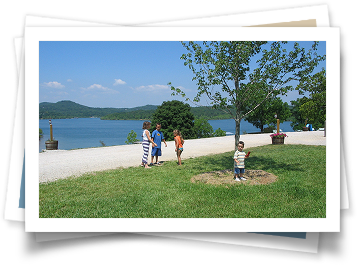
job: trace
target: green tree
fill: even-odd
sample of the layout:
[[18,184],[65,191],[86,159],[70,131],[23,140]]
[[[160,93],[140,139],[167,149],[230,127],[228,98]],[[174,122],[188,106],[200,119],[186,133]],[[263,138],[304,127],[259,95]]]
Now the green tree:
[[158,106],[155,112],[153,113],[152,124],[150,131],[154,131],[157,123],[161,123],[162,128],[161,130],[165,136],[165,140],[169,141],[174,139],[173,132],[176,129],[180,131],[184,139],[191,139],[195,138],[194,125],[194,115],[190,112],[191,108],[189,104],[180,101],[174,100],[172,101],[163,101],[162,105]]
[[202,117],[202,118],[195,119],[194,124],[194,129],[196,136],[196,138],[205,138],[212,137],[214,132],[213,127],[211,126],[206,118]]
[[137,138],[137,133],[133,130],[131,130],[127,136],[127,141],[124,142],[127,144],[132,144],[139,141]]
[[313,124],[315,128],[316,127],[324,127],[324,123],[326,119],[326,92],[324,93],[318,94],[314,94],[309,98],[304,97],[304,98],[300,99],[302,104],[299,109],[302,117],[307,120],[309,124]]
[[276,114],[281,123],[291,117],[291,113],[288,104],[283,102],[279,97],[273,97],[266,100],[257,108],[244,118],[247,121],[253,124],[253,125],[261,130],[261,132],[264,132],[264,125],[277,124],[277,120],[275,117]]
[[227,133],[219,128],[218,129],[214,131],[213,128],[205,117],[200,117],[202,118],[195,119],[194,124],[194,129],[196,137],[197,138],[203,138],[216,137],[225,136],[226,134]]
[[301,100],[301,98],[296,99],[298,100],[292,101],[291,100],[292,110],[291,108],[292,118],[291,127],[295,130],[302,130],[302,129],[305,125],[305,119],[301,116],[300,107],[302,105]]
[[313,124],[315,128],[320,127],[324,127],[324,123],[326,119],[326,72],[327,71],[323,70],[317,73],[310,78],[303,84],[297,88],[302,92],[308,92],[310,93],[309,97],[303,97],[300,101],[301,104],[299,108],[300,114],[303,119],[308,119],[308,123]]
[[[181,59],[184,59],[184,65],[189,67],[192,71],[194,76],[192,80],[196,82],[198,91],[196,97],[192,100],[198,103],[203,95],[207,98],[213,108],[220,109],[230,114],[235,121],[236,125],[235,138],[235,148],[240,138],[240,121],[256,109],[266,100],[273,95],[284,94],[293,89],[292,82],[302,83],[306,81],[314,70],[321,60],[325,60],[325,56],[320,56],[317,54],[318,42],[314,42],[308,51],[301,47],[298,42],[292,45],[288,42],[235,41],[209,42],[205,41],[201,43],[190,42],[182,42],[183,46],[187,49],[188,53],[182,55]],[[173,86],[169,83],[174,94],[179,94],[186,97],[182,90]],[[256,64],[251,64],[254,59]]]

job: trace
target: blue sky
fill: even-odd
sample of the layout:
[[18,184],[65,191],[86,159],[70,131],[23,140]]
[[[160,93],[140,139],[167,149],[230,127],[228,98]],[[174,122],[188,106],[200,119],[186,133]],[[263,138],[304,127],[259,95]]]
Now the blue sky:
[[[145,41],[137,42],[129,42],[125,41],[111,42],[99,41],[89,42],[60,41],[62,42],[40,42],[39,102],[57,102],[63,100],[70,100],[89,107],[104,107],[127,108],[146,105],[146,104],[159,105],[164,101],[173,100],[183,100],[178,96],[171,96],[171,90],[167,84],[170,82],[177,87],[181,88],[192,100],[196,94],[196,86],[192,79],[193,75],[190,69],[184,65],[180,57],[186,51],[180,42]],[[292,92],[286,97],[281,98],[287,102],[297,98],[298,93]],[[319,46],[319,53],[326,54],[325,42],[321,42]],[[304,47],[308,42],[300,42]],[[325,62],[318,68],[325,67]]]

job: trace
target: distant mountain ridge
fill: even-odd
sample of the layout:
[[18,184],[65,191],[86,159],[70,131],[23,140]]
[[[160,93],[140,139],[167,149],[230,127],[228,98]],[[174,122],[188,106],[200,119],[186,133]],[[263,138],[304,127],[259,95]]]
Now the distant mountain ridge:
[[78,118],[101,117],[111,114],[116,113],[120,113],[136,111],[143,111],[154,110],[158,107],[154,105],[147,105],[138,107],[130,108],[98,108],[88,107],[68,100],[64,100],[56,103],[43,102],[39,104],[39,119],[55,119]]
[[[148,105],[131,108],[96,108],[85,106],[68,100],[64,100],[56,103],[43,102],[39,104],[39,119],[58,119],[81,118],[99,117],[104,120],[151,120],[154,113],[158,106],[154,105]],[[191,107],[191,112],[194,114],[195,118],[199,118],[203,117],[207,119],[231,119],[231,117],[219,110],[213,109],[209,107],[199,106],[201,107]]]

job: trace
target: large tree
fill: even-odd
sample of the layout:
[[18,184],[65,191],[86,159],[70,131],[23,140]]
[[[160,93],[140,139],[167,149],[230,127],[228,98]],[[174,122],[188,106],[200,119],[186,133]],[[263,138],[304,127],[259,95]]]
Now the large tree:
[[176,129],[180,131],[184,139],[190,139],[195,138],[194,125],[194,115],[192,114],[190,105],[176,100],[171,101],[165,101],[159,106],[157,108],[153,115],[152,122],[151,132],[155,129],[156,123],[161,123],[162,129],[160,130],[164,133],[165,140],[169,141],[174,139],[173,132]]
[[[307,50],[298,43],[254,41],[224,41],[198,42],[181,42],[188,52],[181,57],[184,61],[184,65],[189,67],[194,75],[192,80],[196,82],[198,92],[193,101],[199,102],[202,96],[206,96],[211,106],[229,113],[236,123],[235,142],[236,147],[240,137],[240,121],[257,108],[266,100],[275,95],[284,94],[293,89],[293,82],[303,83],[313,72],[315,68],[325,57],[317,54],[318,42],[313,42],[311,49]],[[185,97],[183,91],[169,83],[174,94],[180,94]]]

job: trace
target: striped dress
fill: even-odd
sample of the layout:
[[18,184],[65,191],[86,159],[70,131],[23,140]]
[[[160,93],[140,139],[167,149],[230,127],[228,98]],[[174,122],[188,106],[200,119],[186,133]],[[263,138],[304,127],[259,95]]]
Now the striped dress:
[[142,144],[144,153],[143,154],[142,161],[144,165],[147,164],[147,160],[149,151],[149,141],[145,132],[147,131],[146,128],[143,132],[142,136],[143,138]]

